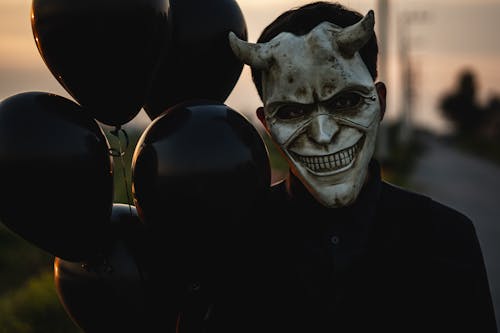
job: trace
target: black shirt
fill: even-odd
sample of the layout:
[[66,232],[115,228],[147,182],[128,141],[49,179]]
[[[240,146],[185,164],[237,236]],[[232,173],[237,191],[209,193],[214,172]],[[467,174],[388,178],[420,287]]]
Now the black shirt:
[[382,181],[378,164],[372,160],[368,181],[353,205],[339,209],[327,208],[317,203],[293,176],[273,186],[256,219],[248,225],[232,260],[223,271],[223,277],[205,302],[210,305],[210,312],[204,321],[204,332],[465,332],[497,332],[487,277],[480,247],[472,222],[464,215],[425,196],[402,189]]

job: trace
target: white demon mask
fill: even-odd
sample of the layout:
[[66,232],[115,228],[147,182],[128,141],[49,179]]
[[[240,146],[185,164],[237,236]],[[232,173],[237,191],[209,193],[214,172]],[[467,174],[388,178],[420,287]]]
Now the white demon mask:
[[262,72],[262,79],[265,125],[274,141],[280,146],[291,167],[291,171],[317,200],[327,207],[339,207],[348,205],[355,201],[366,179],[368,166],[374,152],[381,111],[378,94],[372,78],[358,51],[373,35],[374,19],[372,10],[362,20],[351,26],[343,28],[328,22],[321,23],[304,36],[297,36],[285,31],[266,43],[248,43],[229,33],[230,44],[236,56],[243,62]]

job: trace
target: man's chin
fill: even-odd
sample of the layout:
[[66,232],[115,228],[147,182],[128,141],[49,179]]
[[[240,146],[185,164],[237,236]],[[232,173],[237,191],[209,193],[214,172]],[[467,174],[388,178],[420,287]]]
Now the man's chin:
[[313,197],[324,206],[330,208],[337,208],[349,206],[355,202],[364,184],[368,167],[360,168],[359,163],[366,163],[364,159],[359,159],[347,169],[335,174],[322,176],[314,175],[301,165],[295,164],[298,177],[307,188]]
[[356,201],[357,195],[359,194],[358,185],[349,182],[329,186],[325,188],[320,189],[320,191],[316,190],[311,194],[324,206],[330,208],[339,208],[348,206],[352,204]]

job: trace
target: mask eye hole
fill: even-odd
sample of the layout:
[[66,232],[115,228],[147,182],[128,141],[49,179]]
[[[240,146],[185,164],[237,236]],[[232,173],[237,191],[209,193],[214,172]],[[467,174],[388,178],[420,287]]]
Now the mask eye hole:
[[280,119],[283,120],[297,119],[302,117],[308,113],[306,112],[308,112],[304,106],[300,105],[283,105],[277,110],[275,116]]
[[336,110],[351,109],[356,107],[360,105],[362,101],[362,96],[357,93],[353,92],[347,92],[335,97],[328,102],[327,105],[330,109]]

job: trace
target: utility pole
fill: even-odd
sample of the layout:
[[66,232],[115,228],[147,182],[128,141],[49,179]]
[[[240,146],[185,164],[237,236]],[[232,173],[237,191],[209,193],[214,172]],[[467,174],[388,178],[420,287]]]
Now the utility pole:
[[400,122],[401,126],[399,134],[399,139],[401,143],[405,144],[409,142],[413,135],[413,113],[415,90],[414,86],[415,76],[414,78],[415,71],[411,57],[412,44],[411,27],[414,23],[427,19],[427,12],[411,11],[409,12],[404,12],[399,15],[397,24],[399,35],[399,56],[401,68],[402,80],[402,110]]
[[[378,29],[377,31],[379,51],[378,62],[378,76],[380,81],[387,82],[388,74],[387,64],[388,50],[388,31],[389,9],[389,0],[377,0],[377,6],[376,10],[377,18],[377,25]],[[388,129],[386,123],[382,122],[379,128],[378,138],[376,150],[376,155],[378,160],[383,163],[387,160],[389,153],[389,144]]]

